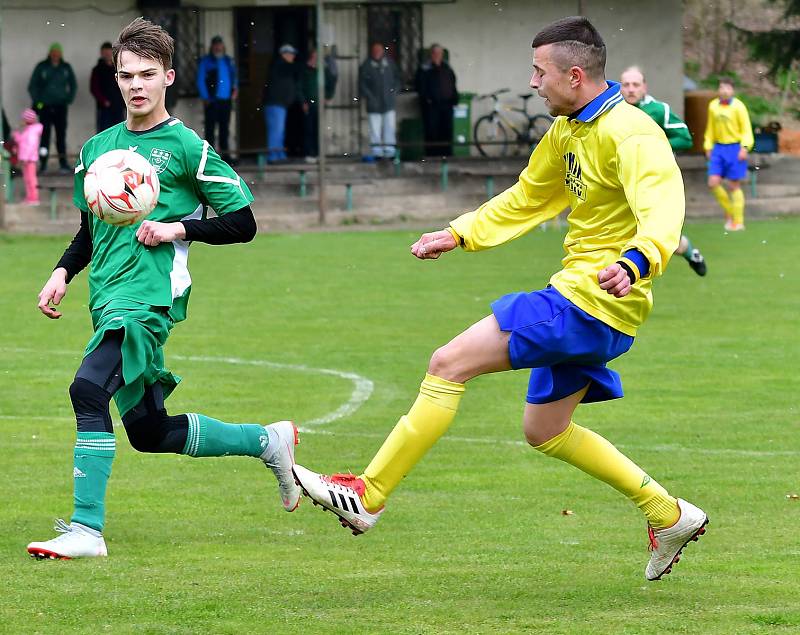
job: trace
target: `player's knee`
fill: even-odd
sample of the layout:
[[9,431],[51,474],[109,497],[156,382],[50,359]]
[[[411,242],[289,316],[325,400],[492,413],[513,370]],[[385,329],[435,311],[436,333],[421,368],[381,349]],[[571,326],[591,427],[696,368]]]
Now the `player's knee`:
[[69,393],[76,419],[78,430],[82,432],[113,432],[109,409],[111,394],[104,389],[89,381],[81,378],[75,378],[69,388]]
[[562,420],[558,418],[546,418],[526,415],[523,422],[523,433],[527,443],[537,449],[548,441],[555,437],[566,429],[569,424],[569,418]]
[[458,374],[458,356],[452,345],[448,344],[437,349],[433,354],[429,363],[428,369],[428,373],[435,376],[449,381],[460,382],[461,380]]
[[149,413],[142,416],[135,418],[128,415],[123,416],[123,423],[131,446],[137,451],[147,453],[157,453],[161,451],[160,448],[163,437],[161,422],[161,416],[157,413]]

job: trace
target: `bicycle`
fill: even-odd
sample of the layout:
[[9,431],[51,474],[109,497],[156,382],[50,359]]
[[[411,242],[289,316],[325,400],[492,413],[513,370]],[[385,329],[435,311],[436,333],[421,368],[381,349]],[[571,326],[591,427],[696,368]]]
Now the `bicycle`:
[[[523,108],[516,108],[500,105],[498,95],[509,92],[508,87],[488,94],[477,96],[478,100],[493,98],[493,105],[492,112],[479,118],[474,125],[474,138],[477,149],[484,157],[498,157],[507,155],[509,148],[509,138],[513,132],[514,137],[512,141],[515,145],[515,154],[519,154],[524,148],[524,152],[529,153],[545,134],[554,120],[549,114],[529,114],[527,110],[527,101],[534,95],[531,93],[518,95],[523,102]],[[518,113],[524,116],[525,120],[516,123],[506,115],[504,111]]]

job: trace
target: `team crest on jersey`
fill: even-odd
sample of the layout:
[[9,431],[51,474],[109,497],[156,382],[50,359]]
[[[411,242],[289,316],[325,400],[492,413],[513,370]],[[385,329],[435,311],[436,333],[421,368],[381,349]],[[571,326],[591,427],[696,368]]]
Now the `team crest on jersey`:
[[578,161],[577,156],[573,153],[569,152],[563,156],[566,166],[565,186],[572,194],[582,201],[586,201],[586,185],[582,180],[582,171]]
[[157,174],[161,174],[166,168],[172,155],[172,153],[168,151],[155,148],[152,149],[149,157],[149,161],[154,167]]

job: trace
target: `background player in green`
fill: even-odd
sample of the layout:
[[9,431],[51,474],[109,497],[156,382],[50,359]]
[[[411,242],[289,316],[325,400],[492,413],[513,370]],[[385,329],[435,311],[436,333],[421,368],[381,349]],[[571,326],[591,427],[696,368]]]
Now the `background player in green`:
[[[620,80],[621,92],[625,100],[630,104],[638,107],[651,117],[664,131],[674,152],[690,150],[693,145],[692,137],[687,125],[670,109],[669,104],[657,100],[649,95],[646,80],[640,68],[636,66],[631,66],[622,73]],[[680,243],[675,253],[684,257],[692,269],[700,276],[706,276],[707,266],[704,258],[699,249],[694,248],[689,238],[685,235],[681,235]]]
[[[77,422],[77,438],[74,451],[74,512],[69,524],[59,519],[55,529],[61,534],[52,540],[28,544],[28,552],[38,558],[70,558],[108,555],[103,537],[105,492],[115,452],[115,439],[108,404],[113,395],[132,446],[139,451],[184,454],[196,457],[238,455],[258,457],[275,473],[284,509],[293,512],[299,501],[299,490],[291,475],[297,432],[292,422],[283,421],[266,426],[255,424],[228,424],[197,413],[168,416],[163,403],[180,380],[164,367],[163,347],[174,323],[185,319],[191,282],[187,266],[188,246],[193,240],[217,245],[251,241],[257,229],[249,204],[254,200],[244,181],[196,133],[168,114],[164,104],[166,88],[174,82],[172,63],[174,40],[161,28],[139,17],[122,30],[113,50],[117,79],[127,110],[127,120],[96,135],[84,144],[75,171],[75,203],[81,213],[81,227],[39,295],[39,308],[48,318],[57,319],[62,314],[50,305],[59,305],[73,276],[91,262],[89,307],[95,332],[69,391]],[[159,173],[161,189],[158,205],[147,220],[129,227],[111,227],[89,213],[83,193],[84,173],[96,158],[112,149],[129,149],[147,157]],[[212,206],[218,217],[205,218],[206,206]]]

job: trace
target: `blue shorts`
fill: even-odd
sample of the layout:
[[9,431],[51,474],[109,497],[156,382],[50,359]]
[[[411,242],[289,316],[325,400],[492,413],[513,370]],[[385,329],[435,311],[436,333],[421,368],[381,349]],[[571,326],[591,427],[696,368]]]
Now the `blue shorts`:
[[747,160],[739,160],[738,156],[741,146],[739,143],[724,144],[718,143],[713,147],[708,168],[708,176],[720,176],[725,179],[736,181],[745,179],[748,165]]
[[606,363],[629,350],[635,339],[615,329],[590,315],[566,299],[550,285],[546,289],[527,293],[515,293],[504,296],[492,303],[491,307],[502,331],[510,332],[509,352],[513,369],[532,368],[526,402],[533,404],[547,403],[559,400],[578,391],[589,384],[589,389],[581,401],[587,403],[614,399],[624,396],[619,375],[606,367]]

